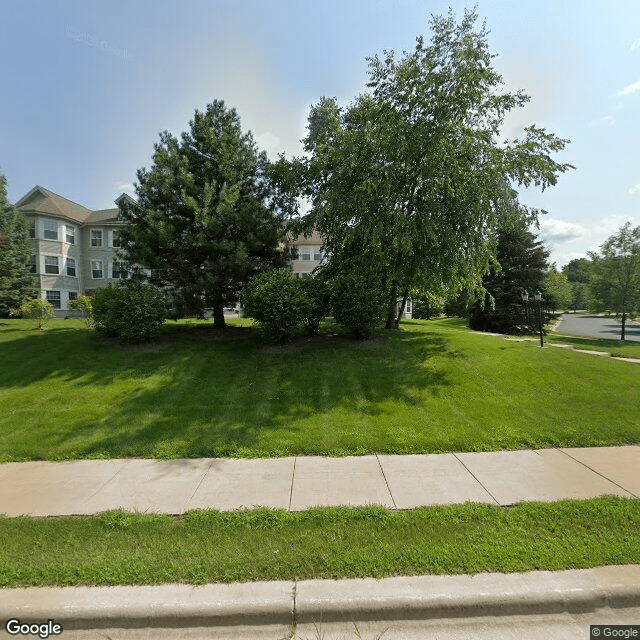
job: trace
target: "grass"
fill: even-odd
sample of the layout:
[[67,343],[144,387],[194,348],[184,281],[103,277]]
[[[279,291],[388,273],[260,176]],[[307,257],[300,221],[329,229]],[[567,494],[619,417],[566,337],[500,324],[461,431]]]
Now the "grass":
[[609,353],[613,356],[632,358],[640,359],[640,342],[601,339],[573,336],[567,334],[557,333],[549,333],[544,340],[558,344],[567,344],[578,350],[589,350],[605,352]]
[[0,518],[0,587],[59,585],[138,585],[174,582],[195,583],[326,578],[380,577],[397,575],[452,574],[501,571],[558,570],[640,562],[640,500],[608,496],[584,501],[569,500],[555,503],[522,503],[511,508],[474,504],[422,508],[406,511],[392,511],[382,507],[322,508],[296,512],[263,509],[231,512],[193,511],[180,516],[134,514],[122,511],[105,512],[96,516],[47,518]]
[[511,342],[470,332],[456,318],[431,321],[406,321],[401,331],[361,343],[332,335],[283,347],[262,346],[251,328],[237,325],[223,341],[209,323],[168,324],[160,342],[150,348],[129,348],[98,338],[78,320],[53,320],[48,331],[38,332],[29,321],[11,320],[0,323],[0,462],[40,459],[116,458],[130,456],[164,458],[195,457],[267,457],[293,455],[359,455],[371,453],[421,453],[637,443],[640,439],[640,389],[637,365],[556,349],[541,349],[534,343]]

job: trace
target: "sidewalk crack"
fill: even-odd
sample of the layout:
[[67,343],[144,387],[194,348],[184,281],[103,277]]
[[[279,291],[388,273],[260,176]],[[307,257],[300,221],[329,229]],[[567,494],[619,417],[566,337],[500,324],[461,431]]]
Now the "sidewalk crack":
[[500,503],[495,497],[479,479],[460,459],[455,452],[451,453],[466,470],[478,483],[496,503],[496,504],[500,505]]
[[390,486],[383,468],[379,457],[378,454],[375,454],[384,480],[386,485],[393,504],[393,509],[398,509],[398,508],[393,495],[391,491]]
[[213,464],[215,459],[212,458],[210,461],[208,466],[201,478],[200,481],[191,495],[186,501],[184,505],[183,512],[186,512],[188,506],[207,476]]
[[120,474],[125,468],[131,464],[132,460],[130,459],[119,469],[108,479],[92,494],[85,500],[85,503],[95,497],[99,493]]
[[595,469],[571,455],[565,451],[555,446],[554,448],[591,471],[620,488],[622,490],[635,498],[640,498],[640,496],[633,493],[621,485],[610,478],[599,472]]
[[297,460],[297,456],[294,456],[294,461],[292,473],[292,477],[290,490],[289,511],[291,511],[293,488],[295,477],[295,473]]

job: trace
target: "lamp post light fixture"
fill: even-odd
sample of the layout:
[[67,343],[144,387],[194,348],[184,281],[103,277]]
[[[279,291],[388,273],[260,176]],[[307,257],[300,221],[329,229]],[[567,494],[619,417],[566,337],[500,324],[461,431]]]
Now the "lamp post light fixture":
[[540,340],[540,346],[543,347],[543,338],[542,325],[541,304],[542,294],[538,289],[534,294],[534,298],[536,301],[537,306],[538,324]]

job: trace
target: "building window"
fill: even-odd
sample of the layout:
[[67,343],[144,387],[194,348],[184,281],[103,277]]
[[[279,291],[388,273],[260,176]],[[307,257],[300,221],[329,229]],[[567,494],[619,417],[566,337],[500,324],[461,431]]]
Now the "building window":
[[44,220],[44,238],[51,240],[58,240],[58,224],[56,221]]
[[112,247],[115,248],[120,248],[121,246],[120,237],[118,231],[113,230],[115,231],[112,231]]
[[101,260],[91,260],[91,265],[92,279],[99,279],[103,278],[103,264]]
[[54,309],[61,309],[61,302],[60,291],[47,290],[45,293],[47,302],[51,303]]
[[29,222],[29,237],[33,239],[37,238],[36,237],[36,220],[34,219],[30,219]]
[[58,257],[52,256],[45,256],[45,274],[59,275],[59,262]]
[[66,242],[69,244],[75,244],[75,228],[71,226],[67,225],[66,226]]
[[34,274],[37,273],[37,268],[36,255],[32,255],[30,258],[28,263],[27,264],[28,269],[29,267],[29,272]]
[[125,264],[117,261],[113,261],[112,268],[112,279],[125,279],[128,275],[128,271]]
[[67,258],[67,262],[66,266],[67,276],[70,276],[75,277],[76,275],[76,266],[75,259],[73,258]]
[[322,252],[319,250],[315,250],[314,253],[314,260],[317,261],[322,261],[323,257],[324,257]]
[[91,247],[102,247],[102,230],[91,230]]
[[68,298],[69,302],[77,300],[78,291],[69,291],[68,294]]
[[301,253],[301,260],[306,261],[310,261],[311,259],[311,254],[309,249],[303,249]]

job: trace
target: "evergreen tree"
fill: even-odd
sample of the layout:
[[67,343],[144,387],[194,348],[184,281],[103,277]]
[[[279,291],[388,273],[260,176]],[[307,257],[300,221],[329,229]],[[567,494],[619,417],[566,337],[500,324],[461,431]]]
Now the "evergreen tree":
[[531,294],[537,290],[542,290],[544,278],[548,268],[547,260],[550,253],[523,224],[515,228],[498,231],[497,262],[483,278],[483,285],[487,293],[485,299],[476,301],[470,309],[469,326],[476,330],[513,334],[528,332],[535,324],[533,305],[529,305],[531,313],[527,324],[526,310],[521,296],[525,289]]
[[127,224],[121,233],[123,253],[127,260],[152,271],[151,281],[169,290],[176,305],[186,312],[201,312],[203,308],[212,308],[215,326],[224,326],[224,307],[235,305],[242,289],[251,277],[268,268],[286,265],[287,253],[277,249],[284,233],[283,221],[274,211],[275,192],[268,177],[268,163],[265,152],[258,152],[250,132],[242,134],[239,117],[234,109],[227,109],[222,101],[213,101],[204,112],[196,111],[188,132],[182,133],[180,140],[168,132],[160,133],[160,142],[156,144],[151,168],[138,170],[136,192],[139,203],[121,202],[122,217]]
[[7,201],[6,177],[0,173],[0,317],[8,317],[11,309],[18,309],[27,299],[37,296],[36,282],[27,264],[33,252],[28,239],[28,230],[26,218]]

